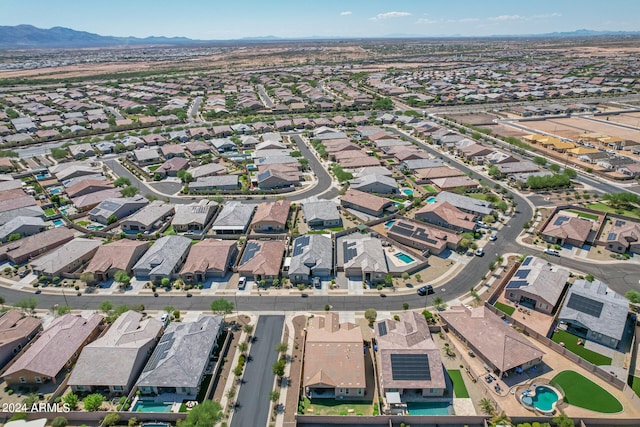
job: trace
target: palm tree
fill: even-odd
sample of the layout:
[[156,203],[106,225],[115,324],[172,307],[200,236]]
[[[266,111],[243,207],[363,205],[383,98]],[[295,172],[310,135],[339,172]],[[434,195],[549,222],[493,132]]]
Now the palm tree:
[[493,418],[491,420],[491,425],[494,426],[499,425],[503,426],[506,425],[511,426],[512,424],[510,417],[503,411],[502,411],[498,414],[494,414]]
[[482,398],[479,402],[480,407],[485,414],[489,415],[493,415],[495,412],[495,407],[493,401],[492,401],[488,398]]

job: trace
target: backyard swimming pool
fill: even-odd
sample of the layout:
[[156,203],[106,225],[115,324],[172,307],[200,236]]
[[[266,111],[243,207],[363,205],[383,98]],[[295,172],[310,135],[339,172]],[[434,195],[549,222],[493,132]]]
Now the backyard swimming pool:
[[415,192],[411,189],[404,189],[402,190],[405,195],[413,195],[414,193]]
[[147,413],[152,412],[169,412],[174,404],[170,403],[157,402],[149,400],[138,400],[132,409],[132,412],[143,412]]
[[415,261],[413,258],[408,255],[404,253],[396,253],[394,256],[400,260],[407,264],[411,263]]
[[55,227],[63,226],[64,225],[64,221],[60,219],[57,219],[52,221]]
[[435,197],[431,196],[426,199],[426,203],[435,203],[436,199]]
[[394,221],[392,220],[388,221],[383,225],[388,228],[392,226],[394,223]]
[[543,412],[551,412],[555,409],[555,405],[559,398],[558,393],[552,388],[545,386],[537,386],[534,393],[532,393],[528,390],[523,393],[522,402],[525,406],[531,406]]
[[411,402],[407,403],[409,415],[443,415],[441,416],[453,415],[453,408],[450,402],[445,401],[443,402]]

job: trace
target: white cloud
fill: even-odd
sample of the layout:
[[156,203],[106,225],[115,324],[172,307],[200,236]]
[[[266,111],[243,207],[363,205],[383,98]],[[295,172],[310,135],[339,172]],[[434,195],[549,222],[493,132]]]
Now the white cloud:
[[407,12],[391,11],[392,12],[381,13],[373,17],[369,18],[369,20],[375,21],[384,20],[392,18],[397,18],[402,17],[411,16],[411,13]]
[[344,11],[340,13],[340,16],[347,16],[352,14],[352,12],[350,11]]
[[433,24],[437,24],[439,21],[426,18],[421,18],[416,21],[417,24],[424,24],[428,25]]
[[562,15],[563,14],[553,12],[555,13],[542,14],[534,15],[531,17],[534,19],[545,19],[550,18],[561,17]]
[[447,23],[466,23],[477,22],[481,20],[477,18],[462,18],[460,19],[451,19],[447,20]]
[[501,15],[499,16],[487,18],[491,21],[511,21],[524,19],[525,18],[519,15]]

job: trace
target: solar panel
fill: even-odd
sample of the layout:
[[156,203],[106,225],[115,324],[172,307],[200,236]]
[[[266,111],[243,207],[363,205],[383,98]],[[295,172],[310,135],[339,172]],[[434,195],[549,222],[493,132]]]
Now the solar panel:
[[381,337],[386,335],[387,333],[387,326],[385,322],[380,322],[378,325],[378,335],[381,336]]
[[534,258],[530,257],[530,256],[525,258],[522,264],[524,266],[528,266],[531,262],[533,259]]
[[617,219],[614,224],[616,227],[620,227],[626,224],[626,221],[618,219]]
[[516,288],[518,288],[529,285],[527,281],[523,281],[513,280],[509,282],[506,287],[511,289]]
[[616,240],[617,238],[617,233],[609,233],[607,237],[607,240]]
[[394,225],[394,226],[391,227],[389,231],[403,236],[410,237],[413,233],[413,231],[408,229],[399,227]]
[[271,176],[271,171],[269,170],[266,171],[258,174],[258,180],[259,182],[263,181]]
[[156,369],[159,362],[165,358],[169,350],[174,344],[174,332],[164,334],[157,346],[146,366],[145,367],[144,372],[150,371]]
[[420,381],[431,380],[428,356],[427,354],[391,354],[391,367],[393,380],[416,380]]
[[107,209],[105,210],[113,211],[117,210],[120,206],[120,204],[114,202],[109,200],[104,200],[100,205],[102,209]]
[[557,217],[553,225],[557,226],[561,225],[569,220],[569,217],[565,216],[561,216]]
[[258,252],[260,248],[259,244],[255,242],[249,242],[247,244],[241,260],[240,265],[241,265],[253,258],[256,252]]
[[520,279],[524,279],[527,278],[527,277],[531,271],[530,269],[526,269],[522,270],[523,269],[516,271],[515,276]]
[[586,314],[594,317],[599,318],[601,314],[604,305],[603,303],[574,293],[570,297],[567,303],[567,307],[568,307]]
[[310,237],[307,235],[303,236],[301,236],[296,239],[294,243],[294,246],[292,256],[296,256],[301,254],[304,252],[304,248],[305,248],[309,245]]
[[414,227],[412,224],[400,222],[395,223],[395,226],[406,229],[413,229]]

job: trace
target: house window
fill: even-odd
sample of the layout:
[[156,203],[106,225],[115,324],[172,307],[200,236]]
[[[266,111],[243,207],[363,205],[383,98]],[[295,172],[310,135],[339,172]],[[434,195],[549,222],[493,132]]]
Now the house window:
[[19,376],[19,382],[22,383],[26,383],[26,379],[25,378],[21,376],[20,378]]
[[345,394],[349,394],[349,390],[351,390],[347,388],[346,390],[345,388]]
[[515,294],[512,292],[510,292],[509,295],[510,298],[515,298]]
[[439,389],[435,388],[431,388],[430,390],[430,394],[434,394],[438,393]]
[[113,386],[113,390],[117,392],[120,391],[124,391],[124,387],[122,386]]
[[362,389],[358,389],[358,390],[357,394],[360,395],[362,395]]
[[42,378],[40,376],[36,376],[35,378],[35,382],[38,383],[42,383]]

